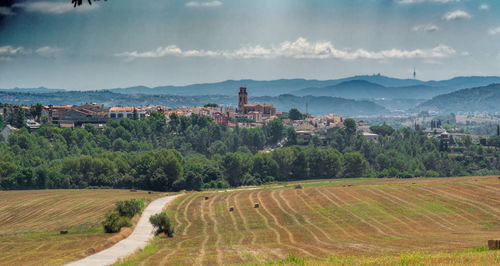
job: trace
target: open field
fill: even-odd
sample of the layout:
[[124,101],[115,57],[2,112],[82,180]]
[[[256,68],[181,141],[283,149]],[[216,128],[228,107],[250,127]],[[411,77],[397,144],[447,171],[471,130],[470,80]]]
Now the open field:
[[[146,249],[122,262],[131,265],[141,265],[242,264],[274,263],[281,264],[293,263],[314,265],[331,263],[360,264],[396,264],[433,263],[448,264],[452,263],[489,265],[500,264],[500,251],[488,251],[484,249],[488,239],[500,239],[500,180],[495,177],[468,177],[464,178],[403,179],[358,179],[322,181],[305,184],[303,189],[295,189],[290,182],[289,187],[243,191],[191,193],[178,199],[167,208],[175,225],[175,238],[156,238]],[[254,203],[260,203],[260,208],[254,208]],[[231,213],[229,207],[235,207]]]
[[[60,264],[84,257],[112,245],[121,239],[132,230],[124,230],[119,234],[105,234],[100,224],[103,220],[106,212],[114,207],[114,202],[134,198],[143,198],[149,201],[162,195],[158,193],[149,194],[144,191],[131,192],[127,190],[48,190],[26,191],[0,191],[0,264],[7,265],[20,265]],[[68,234],[60,235],[58,230],[69,230]]]

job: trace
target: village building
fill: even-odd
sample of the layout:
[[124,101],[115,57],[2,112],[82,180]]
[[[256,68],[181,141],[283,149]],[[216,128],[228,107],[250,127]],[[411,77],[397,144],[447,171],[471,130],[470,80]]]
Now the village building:
[[122,107],[120,106],[110,107],[108,114],[108,117],[112,119],[127,118],[128,118],[132,119],[133,117],[134,109],[137,113],[139,119],[142,119],[146,117],[146,111],[141,109],[142,108],[137,108],[133,106],[126,106]]
[[80,126],[81,125],[89,123],[105,123],[108,118],[108,114],[105,109],[103,105],[99,104],[92,103],[88,103],[81,106],[71,105],[54,105],[44,106],[42,112],[42,117],[46,116],[49,122],[61,125],[64,124],[66,125],[71,124]]
[[[248,97],[247,88],[245,87],[240,87],[240,90],[238,96],[239,100],[238,101],[238,114],[241,115],[246,115],[244,116],[250,115],[255,117],[255,113],[252,112],[256,112],[260,113],[260,117],[263,118],[268,118],[272,117],[276,115],[276,108],[271,104],[248,104]],[[253,119],[256,121],[258,120]]]
[[364,138],[365,136],[365,139],[373,141],[378,141],[378,139],[379,135],[377,134],[363,131],[362,134]]

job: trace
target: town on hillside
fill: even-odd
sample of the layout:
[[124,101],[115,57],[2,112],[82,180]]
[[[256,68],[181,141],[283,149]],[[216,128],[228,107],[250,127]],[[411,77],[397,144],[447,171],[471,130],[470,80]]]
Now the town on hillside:
[[[296,109],[292,109],[292,112],[279,112],[272,104],[258,103],[248,103],[248,93],[246,87],[240,87],[238,94],[238,108],[220,106],[216,103],[208,103],[203,106],[195,106],[172,108],[162,105],[128,106],[114,106],[108,107],[98,103],[87,103],[83,105],[43,105],[39,104],[30,106],[16,105],[5,105],[0,109],[0,113],[9,124],[4,130],[6,135],[20,127],[19,121],[23,121],[24,125],[31,130],[37,130],[44,124],[48,123],[64,128],[84,127],[87,123],[93,125],[96,129],[103,130],[108,120],[126,118],[138,120],[148,117],[154,112],[164,113],[167,125],[171,120],[172,115],[183,116],[189,116],[194,115],[210,117],[213,122],[232,128],[236,127],[251,128],[259,127],[276,118],[280,118],[285,124],[294,128],[297,133],[299,143],[308,143],[316,135],[325,141],[334,130],[343,127],[343,115],[329,114],[317,117],[307,113],[302,114]],[[367,138],[376,140],[377,135],[368,131],[364,134]]]

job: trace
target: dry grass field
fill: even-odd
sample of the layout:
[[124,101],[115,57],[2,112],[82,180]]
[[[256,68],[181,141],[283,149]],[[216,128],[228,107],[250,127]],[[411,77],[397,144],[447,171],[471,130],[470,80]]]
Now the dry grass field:
[[[149,201],[162,195],[158,193],[149,194],[143,191],[131,192],[126,190],[49,190],[27,191],[0,191],[0,265],[34,265],[61,264],[81,258],[112,245],[128,233],[126,229],[120,234],[105,234],[100,224],[103,220],[106,212],[114,207],[114,202],[134,198],[143,198]],[[68,230],[69,234],[61,235],[59,230]]]
[[[307,265],[328,264],[383,264],[387,265],[402,264],[464,264],[487,265],[500,264],[500,251],[486,251],[487,239],[500,239],[500,180],[495,177],[468,177],[460,178],[412,179],[408,180],[394,179],[360,179],[323,181],[303,183],[303,189],[294,189],[294,185],[290,183],[286,187],[244,191],[189,193],[167,207],[175,226],[174,238],[157,238],[141,252],[123,261],[124,265],[262,264],[303,264]],[[260,206],[255,208],[257,202]]]

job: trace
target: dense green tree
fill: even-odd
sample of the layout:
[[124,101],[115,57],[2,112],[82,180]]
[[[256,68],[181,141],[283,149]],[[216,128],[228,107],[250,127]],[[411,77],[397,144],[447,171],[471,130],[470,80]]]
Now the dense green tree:
[[228,153],[221,158],[221,165],[223,169],[224,175],[225,180],[232,186],[237,186],[241,185],[241,178],[244,174],[244,170],[241,155],[238,153]]
[[367,163],[363,157],[359,152],[350,152],[352,153],[348,153],[344,154],[344,176],[347,177],[360,177],[364,175],[366,171],[368,166]]
[[299,110],[295,108],[293,108],[289,110],[289,112],[288,116],[290,120],[302,120],[303,118],[303,116]]
[[174,228],[169,217],[168,216],[165,212],[161,212],[150,217],[150,222],[156,229],[155,234],[157,235],[161,233],[163,233],[167,236],[169,237],[173,237],[174,232]]
[[347,135],[353,136],[356,132],[356,123],[354,119],[348,118],[344,120],[345,132],[346,130]]
[[256,176],[263,180],[267,178],[268,177],[277,177],[279,167],[277,163],[272,157],[270,154],[266,153],[261,153],[256,155],[253,159],[252,173]]
[[133,121],[134,120],[138,120],[139,119],[139,115],[136,108],[134,108],[132,116]]
[[25,126],[26,120],[25,112],[22,106],[18,106],[18,111],[16,115],[15,126],[15,127],[20,128]]
[[377,126],[371,126],[370,129],[373,133],[383,136],[387,136],[392,134],[395,130],[390,126],[384,123],[383,125]]
[[283,137],[283,131],[284,127],[282,121],[279,119],[275,118],[267,123],[265,126],[265,130],[267,131],[268,144],[275,144],[280,141]]
[[497,136],[491,136],[488,140],[488,144],[489,146],[493,146],[497,148],[500,148],[500,136],[496,135]]
[[297,145],[297,134],[295,130],[291,127],[290,126],[287,130],[287,143],[285,143],[289,146]]

